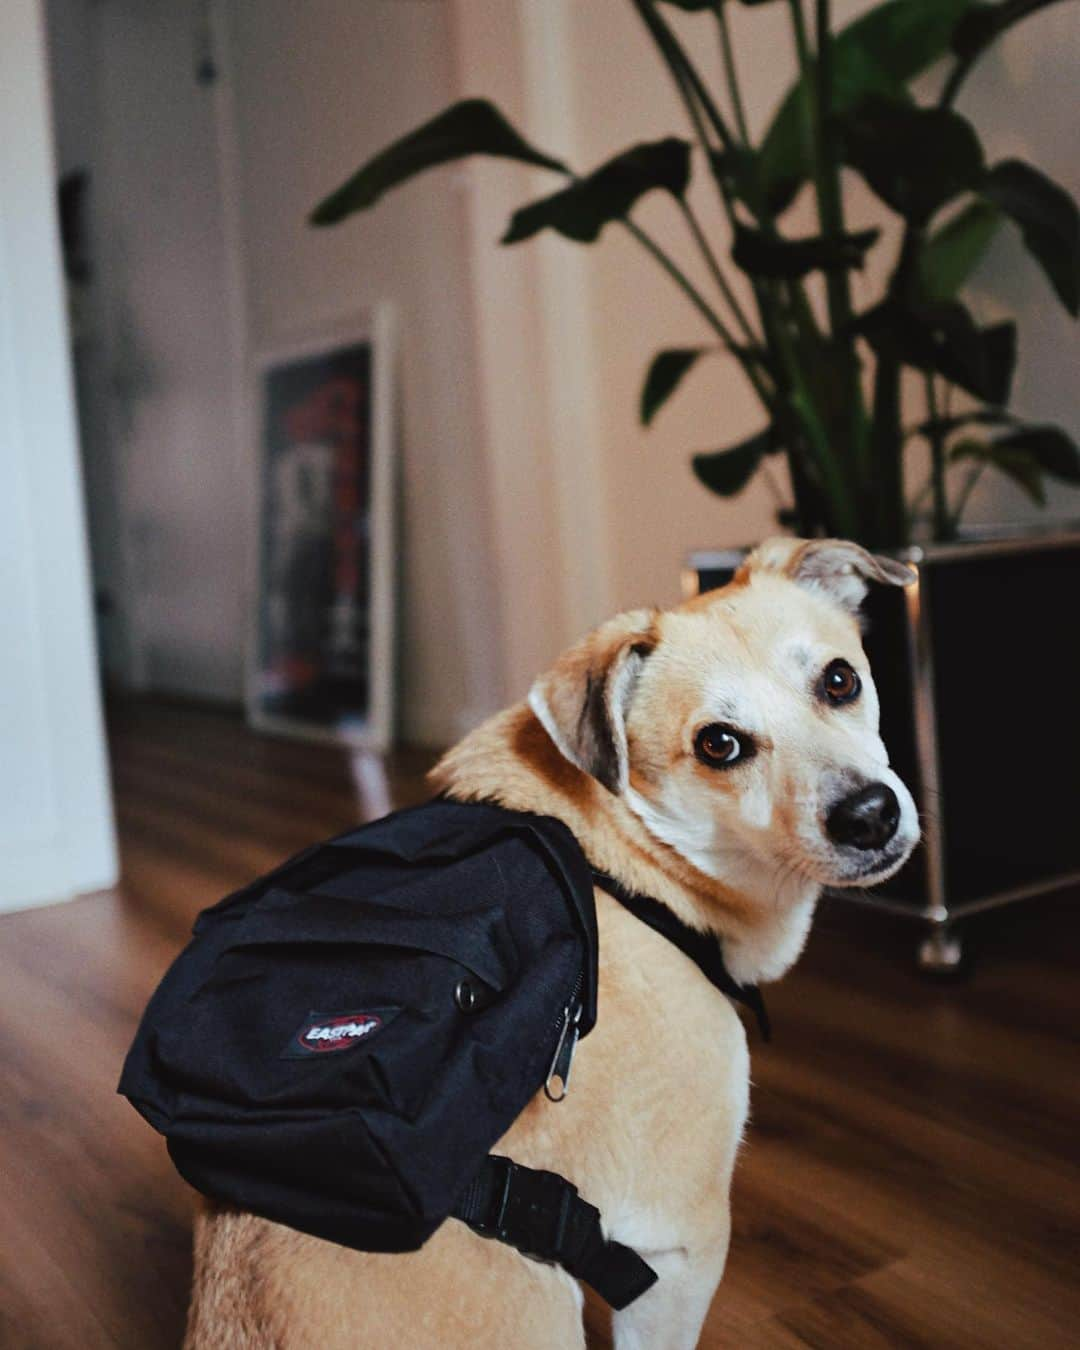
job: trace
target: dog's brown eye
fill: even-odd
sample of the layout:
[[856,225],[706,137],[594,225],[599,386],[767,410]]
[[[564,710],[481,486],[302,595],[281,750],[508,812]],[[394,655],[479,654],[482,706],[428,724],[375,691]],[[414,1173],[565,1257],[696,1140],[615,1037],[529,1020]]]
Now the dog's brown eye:
[[711,724],[699,731],[695,739],[695,754],[701,762],[711,767],[729,767],[748,754],[748,745],[734,732],[721,724]]
[[856,698],[861,690],[861,682],[857,673],[849,663],[839,658],[832,661],[826,668],[822,678],[821,688],[824,695],[832,702],[838,704],[850,702]]

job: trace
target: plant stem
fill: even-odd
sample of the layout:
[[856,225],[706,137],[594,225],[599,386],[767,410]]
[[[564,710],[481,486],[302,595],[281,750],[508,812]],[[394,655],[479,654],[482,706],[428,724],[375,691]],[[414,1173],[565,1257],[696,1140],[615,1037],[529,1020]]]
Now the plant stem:
[[931,455],[932,515],[932,530],[935,541],[941,542],[949,538],[952,532],[947,498],[945,436],[940,429],[934,375],[927,371],[924,377],[927,413],[931,426],[928,436]]
[[656,11],[651,0],[633,0],[634,5],[657,45],[677,82],[699,133],[699,138],[707,145],[697,108],[689,105],[700,103],[701,109],[712,126],[723,148],[729,152],[735,150],[735,141],[703,82],[667,23]]
[[802,87],[802,93],[810,136],[804,147],[811,165],[811,177],[816,177],[817,146],[818,138],[815,127],[816,117],[812,76],[813,64],[802,7],[802,0],[788,0],[791,17]]
[[[800,76],[807,137],[804,148],[814,186],[821,236],[838,242],[844,231],[839,162],[833,129],[832,108],[833,63],[829,0],[818,0],[816,7],[817,56],[811,50],[801,0],[788,0]],[[825,285],[829,323],[829,361],[839,373],[842,388],[841,401],[832,418],[830,452],[843,460],[848,474],[855,484],[861,515],[864,498],[869,495],[866,455],[866,422],[857,352],[851,329],[852,316],[848,272],[842,267],[825,271]]]
[[[803,147],[814,186],[822,232],[826,231],[827,204],[828,192],[822,164],[822,110],[818,103],[823,91],[820,66],[817,67],[818,80],[814,79],[815,63],[810,50],[801,0],[789,0],[805,115],[806,136]],[[828,97],[828,90],[825,86],[824,93]]]
[[923,484],[911,499],[909,513],[911,520],[915,520],[924,502],[928,500],[933,490],[933,476],[929,474]]
[[797,456],[799,435],[805,440],[811,459],[826,489],[827,499],[832,503],[836,530],[843,534],[854,534],[855,515],[839,464],[830,453],[827,435],[818,415],[784,325],[783,315],[773,326],[768,324],[768,315],[763,313],[770,342],[779,355],[789,391],[776,393],[766,388],[752,361],[738,347],[721,319],[669,255],[636,223],[628,218],[621,222],[671,277],[720,336],[738,360],[766,410],[784,427],[793,456]]
[[652,0],[635,0],[636,5],[642,13],[665,53],[680,67],[689,86],[690,91],[700,104],[705,116],[712,126],[724,150],[730,153],[736,150],[736,142],[721,113],[703,81],[668,24],[653,8]]
[[824,527],[829,530],[827,515],[821,504],[820,493],[810,478],[800,456],[799,447],[796,445],[787,452],[787,458],[795,503],[797,533],[804,537],[812,537]]
[[[631,0],[661,54],[683,103],[699,144],[706,156],[711,174],[731,229],[735,231],[736,221],[733,201],[725,183],[714,162],[714,147],[699,104],[700,79],[691,76],[692,67],[676,38],[662,18],[656,13],[649,0]],[[768,334],[771,299],[756,280],[752,279],[760,316],[764,327]],[[721,143],[729,146],[730,140]]]
[[902,443],[900,432],[900,364],[893,356],[878,353],[874,381],[873,418],[871,429],[871,444],[876,485],[873,524],[876,536],[872,539],[864,538],[861,542],[884,546],[900,546],[907,542],[906,519],[903,484]]
[[721,337],[728,347],[736,347],[733,336],[720,317],[672,259],[646,232],[628,216],[619,221],[657,261],[682,290],[709,324]]
[[[815,127],[818,143],[817,147],[815,181],[819,218],[822,234],[830,240],[837,240],[844,232],[843,204],[840,183],[840,169],[832,111],[833,58],[829,0],[817,0],[816,20],[817,24],[816,110]],[[825,272],[831,329],[834,340],[839,340],[846,332],[852,318],[848,271],[839,267]]]
[[748,343],[753,346],[760,346],[760,338],[752,327],[722,271],[716,258],[692,209],[684,198],[679,197],[677,201],[714,280],[735,317]]
[[791,403],[805,432],[833,514],[832,528],[841,536],[852,537],[857,532],[856,511],[840,461],[832,454],[826,430],[807,391],[800,373],[791,396]]
[[[849,534],[854,521],[844,482],[836,476],[837,465],[830,458],[829,447],[786,326],[788,322],[772,285],[751,277],[767,343],[777,355],[777,393],[769,400],[752,365],[735,349],[751,381],[777,423],[787,443],[802,528],[809,534],[815,525],[832,523],[822,518],[821,500],[798,457],[805,453],[823,483],[830,482],[824,499],[832,505],[831,517],[843,523],[833,527]],[[664,19],[657,13],[651,0],[632,0],[668,67],[705,152],[732,231],[737,224],[731,192],[715,159],[706,119],[726,153],[734,157],[739,149],[704,83]],[[810,307],[798,282],[787,286],[793,316],[806,342],[817,336]],[[655,250],[654,255],[704,314],[702,299],[669,258]],[[754,191],[748,207],[766,232],[776,238],[775,223]]]
[[[862,386],[860,361],[852,328],[852,310],[849,272],[842,267],[825,272],[827,302],[832,342],[843,364],[845,419],[843,442],[851,471],[859,485],[858,494],[866,510],[872,498],[872,468],[868,461],[867,421]],[[816,185],[819,220],[823,236],[837,242],[845,230],[840,163],[833,113],[833,44],[829,0],[816,0],[817,71],[816,96],[818,147]]]
[[639,226],[631,219],[625,218],[620,222],[675,282],[740,363],[747,377],[767,410],[772,410],[772,394],[765,386],[753,362],[740,348],[721,318],[669,255]]
[[714,0],[713,6],[720,32],[722,58],[737,129],[743,145],[749,148],[750,140],[746,115],[737,74],[737,69],[727,19],[727,8],[725,0]]
[[631,0],[657,47],[667,67],[693,127],[696,138],[706,157],[712,178],[730,226],[733,232],[736,224],[733,202],[713,162],[714,149],[687,71],[690,64],[673,34],[660,17],[652,8],[649,0]]
[[957,497],[956,505],[950,524],[951,534],[955,537],[963,514],[974,489],[982,475],[986,465],[981,463],[974,466],[971,470]]
[[[895,355],[879,352],[876,358],[871,436],[872,470],[876,476],[875,490],[876,508],[874,515],[878,531],[877,544],[896,547],[907,543],[907,524],[903,456],[904,439],[901,420],[901,363]],[[905,224],[898,259],[886,291],[886,299],[902,303],[908,300],[924,239],[924,227],[908,219]]]

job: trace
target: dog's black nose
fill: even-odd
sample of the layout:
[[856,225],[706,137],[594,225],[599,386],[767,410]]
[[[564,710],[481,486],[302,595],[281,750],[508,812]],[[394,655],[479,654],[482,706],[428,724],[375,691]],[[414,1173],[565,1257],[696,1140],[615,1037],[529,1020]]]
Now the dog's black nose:
[[875,782],[846,797],[832,807],[826,819],[826,828],[830,837],[838,843],[864,850],[882,848],[896,833],[900,818],[900,806],[894,791],[883,782]]

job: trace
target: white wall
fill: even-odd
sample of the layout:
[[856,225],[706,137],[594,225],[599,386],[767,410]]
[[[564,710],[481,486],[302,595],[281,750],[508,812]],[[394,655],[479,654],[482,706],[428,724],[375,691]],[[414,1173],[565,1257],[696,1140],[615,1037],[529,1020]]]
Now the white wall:
[[441,170],[389,197],[379,208],[331,229],[313,230],[305,220],[312,207],[367,157],[448,104],[455,96],[447,7],[424,0],[323,0],[243,0],[230,8],[241,227],[250,348],[271,348],[298,330],[347,315],[384,297],[395,302],[399,315],[402,461],[404,488],[402,684],[400,690],[403,732],[409,739],[445,744],[501,701],[503,681],[485,484],[475,413],[473,348],[461,178],[455,169]]
[[0,14],[0,459],[4,472],[4,491],[0,495],[0,619],[4,657],[0,667],[0,857],[0,911],[56,900],[115,883],[116,865],[94,652],[87,558],[54,193],[55,176],[46,81],[43,12],[38,0],[7,0]]

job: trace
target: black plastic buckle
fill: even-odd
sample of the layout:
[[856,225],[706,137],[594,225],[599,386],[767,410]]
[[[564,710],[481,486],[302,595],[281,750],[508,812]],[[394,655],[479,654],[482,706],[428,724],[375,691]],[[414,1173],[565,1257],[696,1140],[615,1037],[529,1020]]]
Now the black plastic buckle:
[[544,1261],[557,1261],[563,1253],[567,1237],[567,1226],[572,1204],[577,1196],[577,1188],[563,1177],[551,1172],[520,1167],[509,1159],[500,1157],[495,1159],[503,1174],[496,1179],[494,1215],[490,1223],[478,1225],[484,1233],[511,1245],[526,1255]]

